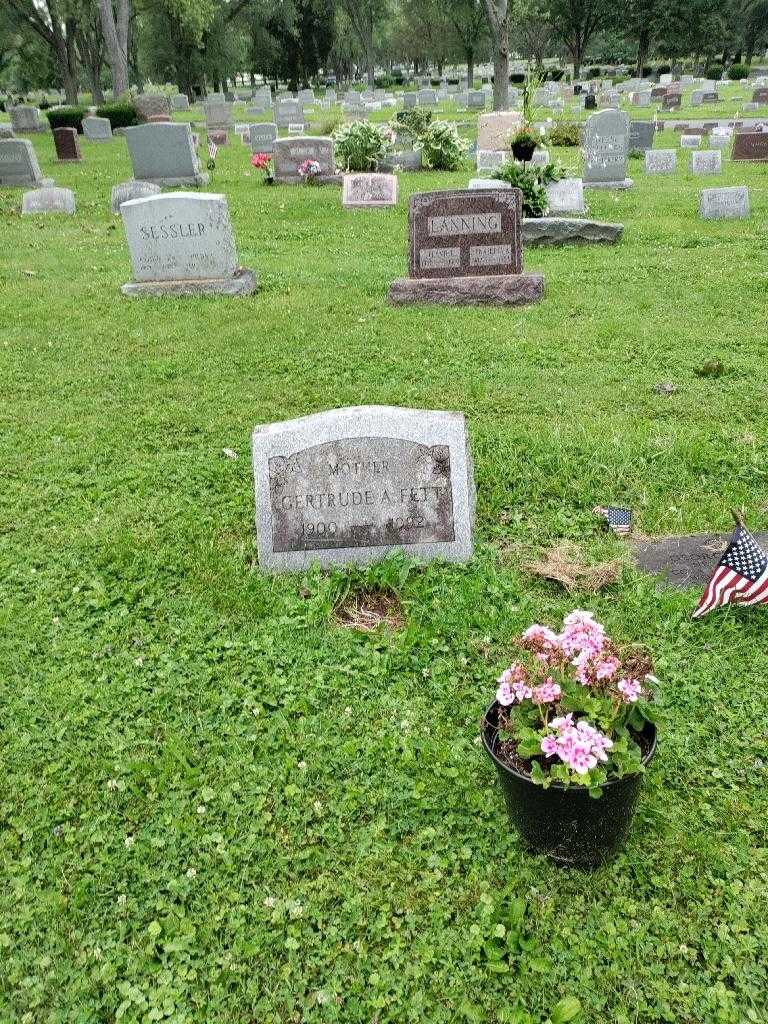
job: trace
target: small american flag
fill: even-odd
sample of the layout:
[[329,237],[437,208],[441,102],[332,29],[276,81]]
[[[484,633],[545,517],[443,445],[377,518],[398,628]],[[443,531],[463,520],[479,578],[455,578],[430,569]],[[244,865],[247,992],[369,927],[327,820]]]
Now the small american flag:
[[716,608],[731,603],[750,605],[768,602],[768,557],[744,525],[739,522],[728,546],[718,564],[692,617],[699,618]]
[[595,515],[605,519],[609,528],[615,533],[619,535],[630,534],[632,527],[632,513],[631,509],[612,506],[603,507],[599,506],[593,510]]
[[218,148],[216,143],[212,141],[209,141],[208,146],[208,153],[210,161],[215,161],[217,153]]

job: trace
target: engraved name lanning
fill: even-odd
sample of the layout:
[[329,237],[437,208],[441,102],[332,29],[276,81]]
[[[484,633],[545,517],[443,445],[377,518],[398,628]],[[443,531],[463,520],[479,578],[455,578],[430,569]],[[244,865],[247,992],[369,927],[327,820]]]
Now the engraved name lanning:
[[468,235],[487,234],[491,233],[500,234],[502,229],[500,213],[485,213],[428,217],[428,234],[434,236]]

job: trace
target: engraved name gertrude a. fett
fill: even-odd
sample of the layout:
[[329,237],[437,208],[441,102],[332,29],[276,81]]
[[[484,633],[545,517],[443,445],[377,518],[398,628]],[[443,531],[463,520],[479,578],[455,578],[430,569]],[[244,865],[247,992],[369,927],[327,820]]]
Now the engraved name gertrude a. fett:
[[471,235],[490,234],[500,234],[502,229],[502,218],[500,212],[486,212],[488,213],[460,214],[428,217],[428,235],[433,236]]
[[206,224],[198,222],[194,223],[158,224],[140,225],[139,231],[142,238],[148,240],[162,240],[199,237],[205,234]]

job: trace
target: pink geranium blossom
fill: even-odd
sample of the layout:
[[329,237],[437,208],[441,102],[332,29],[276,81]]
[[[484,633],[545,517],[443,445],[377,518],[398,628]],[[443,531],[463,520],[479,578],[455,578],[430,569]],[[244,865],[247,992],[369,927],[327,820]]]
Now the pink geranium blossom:
[[599,761],[608,761],[605,752],[613,746],[613,741],[585,720],[573,725],[573,713],[554,719],[549,724],[549,728],[556,731],[556,736],[546,735],[541,741],[542,752],[549,756],[557,756],[572,770],[579,774],[584,774],[596,766]]
[[572,662],[576,670],[576,676],[583,685],[590,685],[601,680],[610,678],[618,671],[621,666],[619,659],[613,655],[602,653],[595,654],[585,649]]
[[638,680],[622,678],[617,684],[617,688],[621,694],[624,703],[633,703],[637,701],[642,692],[642,688],[641,684]]
[[587,652],[592,656],[599,654],[605,644],[605,631],[603,626],[595,621],[591,613],[576,609],[564,618],[564,628],[559,639],[563,652],[568,656],[572,656]]
[[562,692],[560,685],[554,682],[552,678],[548,677],[545,682],[533,688],[533,700],[537,703],[550,703],[555,701],[561,696]]
[[548,663],[554,662],[562,658],[562,650],[559,637],[554,631],[547,627],[539,624],[534,624],[524,632],[522,638],[524,645],[534,652],[539,660]]

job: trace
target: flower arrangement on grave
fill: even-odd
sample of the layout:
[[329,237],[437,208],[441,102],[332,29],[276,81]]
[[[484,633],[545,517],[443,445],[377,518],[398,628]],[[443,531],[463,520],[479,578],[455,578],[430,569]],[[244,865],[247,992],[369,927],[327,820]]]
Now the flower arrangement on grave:
[[606,634],[604,627],[588,612],[575,610],[565,617],[560,634],[538,623],[526,629],[518,643],[523,656],[504,669],[497,681],[499,757],[529,777],[532,782],[547,788],[554,784],[586,787],[594,798],[602,795],[601,786],[610,780],[642,772],[647,748],[643,743],[643,729],[653,721],[652,706],[654,678],[650,658],[634,649],[623,655]]
[[469,142],[459,136],[458,129],[455,124],[442,121],[435,121],[430,123],[418,137],[413,147],[416,151],[421,150],[423,163],[426,168],[433,170],[454,171],[461,167],[464,152],[469,148]]
[[516,159],[526,163],[530,160],[540,140],[540,135],[536,134],[532,127],[535,119],[536,109],[535,98],[544,81],[544,75],[529,66],[522,88],[522,123],[520,127],[511,137],[510,143],[513,154]]
[[266,153],[257,153],[252,155],[251,159],[251,163],[254,168],[263,172],[263,178],[264,184],[273,185],[275,180],[274,175],[273,163],[271,155]]
[[319,162],[311,159],[307,159],[298,167],[298,172],[305,184],[316,184],[321,171],[321,166]]
[[364,121],[356,121],[338,126],[333,134],[337,166],[346,171],[363,172],[375,171],[380,160],[384,157],[394,141],[394,134],[389,125],[377,125]]
[[535,218],[545,217],[548,212],[548,200],[546,186],[565,177],[565,169],[551,162],[545,166],[529,166],[509,160],[503,165],[492,172],[492,178],[505,181],[522,192],[522,211],[524,216]]

